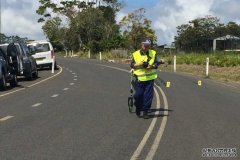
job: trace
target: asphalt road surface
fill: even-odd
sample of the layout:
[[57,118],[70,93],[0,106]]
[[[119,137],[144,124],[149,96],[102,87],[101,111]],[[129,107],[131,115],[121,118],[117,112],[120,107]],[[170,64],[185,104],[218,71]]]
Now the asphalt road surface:
[[[128,112],[127,101],[129,94],[130,84],[129,65],[111,63],[94,60],[82,60],[74,58],[66,58],[58,57],[59,70],[52,74],[50,70],[43,70],[39,72],[39,79],[32,81],[26,81],[20,79],[19,86],[0,93],[0,160],[107,160],[148,159],[162,160],[235,159],[239,159],[240,136],[240,87],[230,86],[209,80],[202,79],[202,87],[198,85],[198,78],[176,73],[158,72],[155,88],[155,95],[149,119],[138,118],[135,114]],[[204,157],[205,149],[215,149],[217,148],[230,148],[229,152],[236,153],[235,158]],[[170,88],[165,86],[169,80]]]

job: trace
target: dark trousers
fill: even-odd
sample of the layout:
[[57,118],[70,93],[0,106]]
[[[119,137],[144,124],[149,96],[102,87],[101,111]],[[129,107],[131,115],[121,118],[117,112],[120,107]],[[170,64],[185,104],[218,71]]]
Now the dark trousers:
[[143,82],[139,81],[136,80],[134,84],[135,93],[134,96],[134,105],[135,105],[137,110],[146,111],[150,109],[151,107],[153,97],[154,93],[154,80],[146,81]]

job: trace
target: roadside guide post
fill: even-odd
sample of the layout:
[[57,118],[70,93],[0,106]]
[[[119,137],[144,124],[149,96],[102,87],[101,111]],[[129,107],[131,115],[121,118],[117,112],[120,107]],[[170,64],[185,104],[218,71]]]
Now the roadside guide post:
[[209,58],[207,56],[206,63],[206,77],[210,76],[209,75]]
[[54,67],[55,63],[54,65],[55,61],[55,56],[53,56],[52,61],[52,75],[54,72]]
[[67,50],[65,50],[65,55],[66,53],[65,57],[67,57]]
[[176,72],[176,54],[174,57],[174,72]]
[[100,53],[100,62],[102,60],[101,51]]

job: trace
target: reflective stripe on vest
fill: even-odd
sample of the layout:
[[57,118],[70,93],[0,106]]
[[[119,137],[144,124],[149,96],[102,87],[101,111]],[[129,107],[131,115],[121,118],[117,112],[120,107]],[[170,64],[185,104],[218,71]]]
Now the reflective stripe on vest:
[[[136,67],[134,71],[134,74],[137,75],[139,81],[147,81],[152,80],[157,78],[157,76],[156,69],[146,69],[141,66],[142,67]],[[137,64],[143,61],[143,62],[147,62],[148,58],[147,55],[141,55],[140,50],[139,50],[135,52],[134,51],[133,56],[134,60],[136,64]],[[149,65],[153,65],[155,58],[156,52],[153,50],[149,50],[149,56],[150,58]]]

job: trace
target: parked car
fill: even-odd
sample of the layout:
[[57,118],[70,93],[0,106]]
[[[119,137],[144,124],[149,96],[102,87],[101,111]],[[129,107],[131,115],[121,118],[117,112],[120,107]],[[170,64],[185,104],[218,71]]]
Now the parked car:
[[17,86],[18,82],[17,81],[17,70],[16,66],[18,65],[16,60],[18,56],[19,55],[13,54],[15,53],[9,54],[8,54],[0,48],[0,90],[6,90],[7,84],[8,83],[10,83],[10,86],[14,87]]
[[22,42],[18,42],[18,43],[5,44],[1,44],[0,47],[1,48],[9,53],[16,53],[18,58],[16,60],[15,67],[17,70],[17,75],[19,76],[23,76],[27,78],[28,80],[32,80],[33,78],[37,78],[38,76],[37,64],[35,59],[33,58],[32,54],[34,54],[34,52],[30,52],[26,44]]
[[37,66],[40,67],[47,67],[51,68],[53,60],[54,60],[54,68],[57,69],[57,64],[56,62],[54,50],[52,44],[48,41],[44,40],[42,41],[34,41],[29,43],[28,46],[30,50],[35,50],[36,53],[32,56],[36,59],[37,63]]

